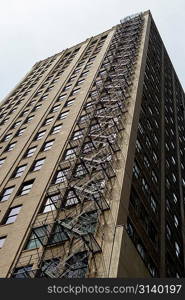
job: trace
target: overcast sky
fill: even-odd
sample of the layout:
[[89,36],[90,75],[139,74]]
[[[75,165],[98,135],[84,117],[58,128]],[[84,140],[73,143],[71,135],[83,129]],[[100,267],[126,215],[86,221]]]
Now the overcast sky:
[[185,88],[185,78],[184,74],[185,68],[185,0],[179,0],[174,1],[166,0],[4,0],[0,0],[0,40],[1,44],[0,51],[0,101],[12,89],[31,68],[34,63],[80,42],[91,36],[95,35],[104,31],[119,23],[120,19],[131,14],[150,9],[163,40],[182,84]]

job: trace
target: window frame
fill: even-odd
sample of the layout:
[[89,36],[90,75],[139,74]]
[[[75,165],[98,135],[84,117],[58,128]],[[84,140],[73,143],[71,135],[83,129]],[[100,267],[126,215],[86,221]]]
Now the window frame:
[[35,180],[36,179],[31,179],[33,180],[30,180],[23,182],[18,192],[17,196],[24,196],[28,194],[29,194],[29,193],[32,188],[33,184]]
[[[48,151],[52,148],[53,145],[55,140],[49,140],[51,141],[46,141],[43,146],[42,150],[43,152]],[[50,142],[50,146],[48,147],[47,148],[47,144],[49,144]]]
[[0,249],[2,249],[6,240],[7,236],[0,236]]
[[[37,147],[38,146],[34,146],[29,148],[28,149],[26,152],[24,157],[27,158],[33,156],[35,151],[36,151]],[[29,151],[32,150],[33,149],[35,150],[31,152],[31,154],[30,156]],[[27,155],[29,154],[29,156]]]
[[[14,223],[16,221],[17,217],[18,216],[23,205],[16,205],[18,206],[10,207],[9,209],[1,224],[4,225],[6,225]],[[13,221],[9,221],[12,219],[13,217]],[[15,209],[15,213],[14,211]]]
[[[53,128],[51,130],[51,134],[53,134],[51,135],[56,134],[60,132],[63,125],[64,124],[60,124],[53,126]],[[57,128],[59,129],[56,129]]]
[[69,112],[70,111],[63,111],[65,112],[61,112],[58,118],[58,120],[62,120],[66,118],[68,116]]
[[36,134],[36,135],[34,140],[38,141],[36,140],[41,140],[45,134],[46,132],[46,130],[43,130],[39,132]]
[[[17,167],[13,173],[12,178],[16,178],[21,177],[24,172],[25,168],[26,170],[27,164],[23,164],[25,165],[21,165]],[[19,169],[20,169],[23,168],[23,170],[19,171]],[[21,173],[20,174],[20,175],[17,174]]]
[[30,171],[33,172],[39,171],[41,169],[45,162],[46,158],[45,156],[44,158],[42,158],[35,160],[32,166]]
[[[15,187],[16,186],[12,186],[4,188],[1,194],[0,195],[0,202],[2,202],[7,201],[10,197]],[[7,194],[6,192],[9,191],[10,189],[10,193]],[[5,197],[6,197],[6,199],[2,198]]]

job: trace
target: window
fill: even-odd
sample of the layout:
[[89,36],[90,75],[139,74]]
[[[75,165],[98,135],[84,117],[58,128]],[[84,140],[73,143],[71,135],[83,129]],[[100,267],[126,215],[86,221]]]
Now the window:
[[29,109],[28,109],[24,111],[23,111],[21,115],[22,116],[26,116],[24,115],[28,114]]
[[63,94],[59,96],[57,100],[58,101],[63,101],[63,100],[67,95],[68,94]]
[[76,74],[80,72],[81,68],[76,68],[73,73],[74,74]]
[[6,159],[7,158],[4,158],[0,159],[0,167],[3,165]]
[[18,195],[19,196],[25,195],[29,193],[32,187],[34,180],[31,180],[23,183],[19,192]]
[[40,159],[36,161],[35,161],[31,169],[31,171],[36,171],[40,170],[43,164],[44,164],[45,158],[41,159]]
[[87,170],[85,168],[82,164],[78,164],[75,169],[74,177],[75,176],[76,177],[80,177],[86,174],[87,174]]
[[[87,63],[85,69],[87,69],[93,65],[93,63]],[[104,66],[106,65],[110,65],[108,64],[104,64]]]
[[36,147],[29,148],[27,152],[26,153],[25,157],[31,157],[34,153],[37,147],[35,146]]
[[61,131],[59,130],[62,128],[62,124],[55,126],[52,128],[51,134],[55,134]]
[[167,151],[169,151],[169,147],[167,143],[165,143],[165,148],[166,146]]
[[16,142],[9,144],[5,151],[9,152],[13,150],[15,148]]
[[67,233],[64,227],[63,227],[59,224],[55,224],[50,236],[49,243],[51,245],[63,242],[64,241],[68,240],[68,238],[69,238]]
[[133,168],[133,172],[134,176],[138,179],[140,174],[140,170],[137,164],[136,163],[135,161]]
[[12,273],[12,278],[31,278],[29,277],[29,273],[32,269],[32,265],[28,265],[23,267],[17,268],[15,269],[13,275]]
[[143,192],[149,192],[149,187],[145,179],[143,177],[142,180],[142,188]]
[[89,70],[88,71],[84,71],[81,75],[80,77],[84,77],[88,74]]
[[73,190],[70,190],[67,195],[65,205],[65,207],[74,205],[78,203],[79,203],[79,201],[76,195]]
[[166,186],[169,190],[171,185],[169,179],[167,177],[166,179]]
[[59,116],[60,121],[61,120],[66,118],[69,112],[70,111],[64,111],[66,112],[62,112]]
[[65,107],[69,107],[70,106],[74,103],[75,99],[71,99],[73,100],[70,100],[65,103]]
[[65,266],[65,278],[85,278],[88,268],[88,256],[87,251],[82,251],[84,252],[80,252],[76,253],[66,261]]
[[75,148],[71,148],[67,150],[66,149],[65,156],[65,160],[71,159],[75,157],[76,157],[76,155],[77,147],[73,147]]
[[59,78],[55,78],[52,82],[53,85],[55,83],[58,82]]
[[149,149],[151,147],[151,143],[148,137],[146,137],[146,144]]
[[12,133],[5,135],[2,141],[4,142],[9,140],[11,138],[12,134]]
[[60,105],[57,105],[53,107],[50,112],[52,113],[58,111],[60,107]]
[[150,199],[150,203],[151,207],[152,208],[154,212],[156,212],[157,206],[157,205],[156,201],[152,195],[151,195]]
[[158,129],[159,127],[158,123],[155,119],[154,121],[155,125]]
[[41,104],[36,105],[33,109],[33,112],[39,110],[37,109],[41,109],[39,108],[43,105]]
[[46,225],[39,227],[31,229],[33,230],[33,231],[25,248],[26,249],[33,249],[38,248],[42,245],[43,245],[45,237],[46,237],[47,231],[47,226]]
[[138,243],[137,245],[137,249],[143,259],[144,259],[146,254],[145,253],[145,249],[141,243]]
[[150,166],[150,164],[147,157],[145,155],[144,157],[144,164],[146,168],[149,168]]
[[172,179],[174,183],[177,181],[176,177],[174,173],[172,173]]
[[173,129],[170,129],[172,135],[174,135],[174,133]]
[[22,136],[26,128],[21,128],[23,129],[18,130],[16,134],[16,136]]
[[37,100],[32,100],[34,101],[29,102],[28,106],[29,106],[33,105],[36,101]]
[[82,123],[86,121],[87,119],[88,121],[89,115],[90,114],[86,114],[86,115],[81,116],[79,121]]
[[34,98],[42,94],[42,91],[40,91],[38,92],[34,95]]
[[174,222],[176,229],[178,227],[179,223],[178,219],[176,215],[174,215]]
[[[47,100],[48,94],[43,95],[40,99],[39,102],[42,101],[44,101],[46,98]],[[53,90],[52,89],[53,87],[50,87],[47,91]]]
[[172,236],[171,230],[168,224],[166,226],[166,235],[169,240],[171,239],[171,234]]
[[14,128],[18,127],[21,123],[23,121],[17,121],[17,123],[16,121],[12,127],[13,128]]
[[153,138],[155,143],[158,144],[158,139],[156,135],[154,133]]
[[146,123],[149,130],[152,130],[152,127],[150,121],[146,120],[148,121]]
[[77,84],[78,86],[82,84],[84,84],[82,83],[86,80],[84,79],[82,79],[78,81]]
[[158,158],[155,152],[153,150],[153,159],[157,164]]
[[2,248],[6,239],[6,236],[2,236],[4,237],[0,237],[0,250]]
[[99,77],[100,75],[101,77],[106,75],[108,73],[105,71],[100,71],[99,73]]
[[69,84],[65,86],[63,90],[64,91],[65,91],[71,88],[72,84]]
[[23,173],[27,165],[24,165],[17,167],[15,171],[16,172],[14,172],[12,177],[15,178],[20,177]]
[[9,212],[2,224],[7,224],[14,223],[19,213],[22,206],[23,205],[18,205],[20,206],[13,207],[9,209]]
[[75,131],[72,137],[73,140],[79,139],[83,137],[83,131],[82,130],[79,130]]
[[41,151],[47,151],[51,149],[54,142],[54,140],[52,140],[47,142],[46,142],[43,147],[43,150]]
[[136,148],[139,153],[142,149],[141,145],[139,141],[140,140],[136,140]]
[[157,277],[157,271],[155,266],[152,260],[150,258],[148,264],[148,269],[150,273],[152,276],[153,277]]
[[83,149],[83,153],[89,153],[93,151],[94,150],[94,146],[92,142],[88,142],[84,144]]
[[178,243],[176,242],[175,242],[176,256],[179,257],[180,253],[180,248]]
[[52,123],[52,122],[54,118],[53,117],[49,117],[51,118],[48,118],[45,120],[43,125],[47,125],[51,123]]
[[85,60],[81,61],[80,61],[77,66],[78,67],[80,67],[84,64]]
[[173,156],[171,156],[171,157],[172,162],[175,166],[176,162]]
[[0,197],[0,201],[4,201],[8,200],[15,186],[10,187],[6,188],[5,188],[2,193]]
[[80,215],[78,219],[78,221],[76,225],[78,229],[82,232],[87,233],[94,233],[95,231],[98,219],[98,213],[95,211],[89,211],[91,212],[86,212]]
[[92,101],[88,102],[85,106],[85,108],[89,108],[93,106],[95,104],[93,103],[95,102]]
[[42,131],[40,132],[36,135],[35,140],[38,140],[43,139],[41,138],[45,135],[46,131]]
[[68,83],[73,81],[77,78],[76,74],[75,76],[72,76],[68,81]]
[[64,169],[57,171],[55,176],[54,177],[53,183],[56,184],[64,182],[67,178],[67,176],[66,178],[68,171],[69,173],[69,168],[65,168],[67,169]]
[[152,169],[152,181],[155,183],[159,182],[158,181],[157,177],[154,171]]
[[56,208],[57,203],[60,198],[60,194],[53,194],[55,195],[51,195],[49,198],[48,196],[44,205],[41,210],[42,213],[43,211],[43,213],[55,210]]
[[[9,117],[8,117],[4,119],[1,124],[5,124],[9,119]],[[18,123],[17,127],[19,125]],[[14,128],[16,127],[11,127]]]

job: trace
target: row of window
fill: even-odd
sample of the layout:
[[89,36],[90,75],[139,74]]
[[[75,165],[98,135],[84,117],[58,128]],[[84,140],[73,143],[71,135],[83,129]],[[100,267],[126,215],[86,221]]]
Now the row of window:
[[[12,94],[10,98],[1,106],[0,111],[3,111],[3,115],[2,113],[1,118],[5,117],[7,115],[9,116],[3,120],[1,120],[1,124],[4,124],[9,118],[10,114],[14,112],[17,108],[17,105],[21,103],[24,99],[24,98],[38,82],[38,79],[40,79],[51,64],[51,63],[54,59],[53,60],[52,58],[45,68],[45,70],[40,69],[38,70],[40,71],[36,70],[37,73],[34,71],[28,76],[27,77],[19,87],[14,94]],[[19,99],[21,98],[22,100]]]
[[[65,104],[64,107],[68,107],[72,105],[74,103],[75,99],[74,97],[73,99],[69,99]],[[13,129],[19,126],[22,122],[22,120],[19,120],[15,122],[11,128]],[[58,102],[66,98],[67,94],[63,93],[58,97],[57,102]],[[23,124],[26,124],[32,121],[34,117],[34,115],[32,115],[27,118],[26,119]],[[51,109],[50,113],[53,112],[57,111],[59,109],[60,105],[53,105],[55,106]],[[11,133],[9,133],[2,139],[2,143],[4,141],[6,141],[11,138]],[[62,112],[59,117],[59,119],[63,119],[66,117],[67,113],[68,112]],[[53,121],[52,120],[51,118],[48,118],[45,124],[42,125],[46,125]],[[79,88],[77,89],[76,89],[72,92],[74,95],[78,93],[80,90],[80,88]],[[36,105],[34,109],[33,108],[34,111],[40,108],[41,106],[41,104],[37,105]],[[26,110],[22,113],[21,117],[22,116],[28,113],[28,110]],[[22,128],[20,133],[17,133],[17,137],[20,134],[22,134],[24,129],[23,130]],[[45,97],[41,97],[43,98],[47,98],[47,94]],[[85,80],[81,80],[80,83],[81,83]]]
[[[50,133],[51,135],[59,133],[62,127],[62,124],[60,124],[55,126],[51,129]],[[17,141],[16,141],[12,143],[11,143],[5,148],[4,152],[9,152],[13,150],[15,148]],[[42,139],[46,132],[46,130],[44,130],[39,132],[38,132],[35,137],[34,140],[37,141],[41,139]]]
[[[85,234],[94,232],[96,227],[97,221],[98,216],[97,211],[92,211],[88,212],[85,212],[81,215],[80,216],[78,220],[73,227],[80,229],[81,233],[83,230],[84,234]],[[33,249],[38,248],[42,245],[44,244],[46,236],[47,236],[48,232],[47,225],[42,225],[44,226],[38,227],[33,229],[31,234],[25,247],[25,249]],[[65,230],[63,226],[59,223],[54,226],[54,227],[50,236],[50,240],[46,242],[49,245],[57,244],[65,241],[69,239],[70,237],[70,232]],[[8,212],[4,218],[1,224],[2,225],[7,224],[5,225],[11,224],[15,222],[19,213],[20,213],[22,206],[23,205],[21,205],[10,208]],[[2,236],[4,237],[0,237],[0,248],[2,248],[4,244],[6,237],[7,236]],[[72,221],[72,220],[73,219],[70,218],[63,220],[60,220],[66,223],[66,224]]]
[[[31,116],[29,117],[25,120],[25,124],[26,123],[30,122],[33,118],[35,116]],[[17,121],[12,127],[13,128],[15,128],[20,125],[21,121]],[[71,100],[65,104],[67,105],[65,106],[69,106],[73,104],[74,100],[73,99]],[[78,86],[82,84],[84,81],[84,79],[82,79],[78,81],[76,85]],[[69,89],[71,86],[69,83],[64,89],[63,91]],[[74,94],[78,93],[80,89],[78,88],[74,90],[73,93]],[[28,110],[26,110],[20,115],[23,116],[28,113]],[[60,100],[66,96],[64,95],[63,95],[59,97],[59,101]],[[47,98],[47,96],[49,95],[46,95],[41,98],[43,99]],[[38,105],[34,108],[37,109],[41,106],[39,105]],[[40,95],[38,94],[40,93],[41,95],[41,92],[37,92],[36,96]],[[91,60],[94,60],[95,58],[96,57],[92,57]],[[106,37],[101,40],[103,40],[107,37],[105,36]],[[88,72],[87,70],[85,73]],[[7,137],[8,139],[10,136]],[[50,89],[52,88],[51,86]],[[6,140],[6,136],[5,138]]]
[[[30,191],[34,182],[34,179],[27,181],[23,183],[22,184],[17,194],[17,196],[20,196],[28,194]],[[16,186],[10,186],[12,187],[8,187],[3,190],[0,196],[0,202],[5,201],[7,201],[11,195],[15,187]]]
[[[17,98],[19,94],[20,94],[22,98],[24,96],[29,92],[27,91],[32,91],[25,88],[28,86],[29,89],[35,86],[35,85],[42,76],[43,74],[48,68],[55,59],[55,57],[51,58],[53,59],[50,59],[49,63],[47,63],[47,65],[43,71],[43,66],[42,67],[41,69],[39,66],[40,71],[39,74],[37,70],[32,72],[24,81],[16,91],[7,101],[8,102],[12,101],[11,102],[11,104],[6,107],[6,103],[3,107],[2,105],[1,112],[5,106],[6,110],[7,109],[11,107],[15,102],[13,98],[13,97],[17,96],[15,97]],[[45,79],[46,84],[42,85],[41,88],[41,89],[46,86],[48,81],[53,77],[49,75],[50,76]],[[78,51],[75,51],[80,49],[76,49],[73,53],[74,53],[73,57],[75,56],[77,52]],[[52,84],[58,81],[59,78],[58,78],[53,81],[52,80]],[[19,100],[16,104],[16,105],[20,103]],[[63,59],[63,62],[67,60],[65,59],[67,58]],[[10,111],[6,113],[8,113],[8,115],[10,115]],[[29,83],[31,83],[31,86],[29,86]],[[22,93],[25,91],[27,93]],[[46,63],[42,64],[45,65],[46,65]],[[12,111],[11,112],[15,111],[15,109]],[[20,90],[21,94],[19,93]],[[33,81],[34,78],[34,83]],[[66,55],[65,56],[66,58]],[[72,59],[72,56],[71,57]],[[4,114],[5,116],[5,113]]]
[[[46,142],[45,142],[43,146],[42,147],[41,151],[45,152],[46,151],[50,150],[54,142],[54,140],[50,140]],[[37,148],[37,146],[35,146],[30,148],[26,151],[26,152],[24,156],[26,158],[31,157],[33,155]],[[1,158],[0,161],[0,167],[2,166],[6,159],[5,157],[3,158]]]
[[[79,50],[79,48],[75,50],[74,50],[72,56],[71,53],[67,55],[65,54],[64,58],[63,58],[58,62],[56,67],[55,68],[52,73],[53,74],[55,75],[55,79],[51,82],[52,84],[56,83],[59,79],[59,76],[57,79],[57,76],[61,75],[63,72],[56,74],[58,68],[62,65],[62,70],[64,71],[66,67],[67,67],[69,63],[67,63],[64,67],[64,62],[66,62],[66,58],[68,58],[68,62],[71,62],[73,58]],[[79,70],[78,69],[83,63],[85,58],[89,56],[90,53],[92,48],[97,42],[96,40],[96,42],[90,45],[87,50],[83,57],[77,66],[78,68],[74,72],[74,73]],[[105,36],[101,38],[97,45],[96,51],[93,55],[97,54],[102,46],[106,37],[107,36]],[[46,86],[48,81],[49,81],[53,78],[50,74],[46,79],[44,85],[43,84],[39,90]],[[30,77],[33,77],[30,74],[25,80],[20,86],[20,87],[24,86],[24,91],[26,87],[25,85],[25,81],[26,83]],[[94,60],[95,58],[95,56],[90,58],[87,64],[87,67],[89,67]],[[47,67],[48,67],[52,64],[50,63],[56,58],[54,58],[48,63]],[[80,80],[77,84],[77,86],[82,84],[83,80]],[[33,73],[32,71],[34,80],[35,79],[36,74],[34,70]],[[39,72],[39,78],[36,78],[38,80],[41,76],[42,73],[43,75],[43,70],[40,74]],[[51,91],[53,87],[51,84],[48,91]],[[34,95],[37,96],[42,93],[40,92],[42,91],[38,91],[37,94]],[[63,89],[68,89],[71,87],[68,85]],[[16,93],[14,96],[18,94],[19,93],[19,89],[17,89]],[[34,84],[32,83],[31,87],[33,87],[37,82],[36,80]],[[12,95],[11,98],[7,101],[12,100]],[[13,103],[13,101],[11,101],[11,106]],[[10,111],[8,114],[10,115]],[[23,91],[22,89],[21,94]],[[20,103],[15,103],[17,104],[21,103],[19,102]],[[15,107],[14,112],[16,109]],[[21,96],[23,96],[22,93]]]
[[[34,162],[30,170],[32,172],[40,170],[43,165],[45,161],[45,158],[41,158],[43,159],[39,159]],[[27,166],[26,164],[24,165],[18,166],[14,172],[13,173],[11,178],[18,178],[18,177],[22,176],[23,173]]]
[[[61,258],[60,257],[56,257],[51,260],[44,260],[39,270],[33,270],[33,265],[26,265],[21,267],[15,268],[15,269],[12,275],[13,278],[33,278],[33,274],[37,277],[42,277],[49,278],[51,277],[47,274],[52,274],[56,267],[58,270],[58,266],[61,260]],[[81,251],[83,252],[78,252],[69,258],[67,260],[64,266],[63,274],[66,274],[61,277],[68,278],[84,278],[88,268],[88,255],[87,251]]]

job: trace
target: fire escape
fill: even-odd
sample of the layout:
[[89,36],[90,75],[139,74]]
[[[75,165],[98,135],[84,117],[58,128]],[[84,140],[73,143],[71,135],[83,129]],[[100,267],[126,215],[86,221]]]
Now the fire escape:
[[[72,134],[69,140],[64,154],[57,169],[61,172],[63,179],[50,185],[46,195],[54,209],[44,214],[43,218],[33,224],[32,230],[33,241],[43,247],[38,249],[35,257],[31,256],[24,268],[24,259],[18,261],[21,271],[16,268],[12,271],[12,277],[39,277],[62,278],[96,277],[98,267],[96,263],[96,255],[101,253],[101,247],[104,237],[102,223],[104,212],[111,209],[111,194],[116,178],[120,149],[123,138],[124,126],[131,92],[135,66],[139,49],[143,24],[143,18],[141,14],[125,20],[118,26],[102,64],[103,71],[100,71],[89,94],[88,98],[82,109],[82,113],[78,119],[75,128],[76,136]],[[31,264],[35,266],[29,268]]]

